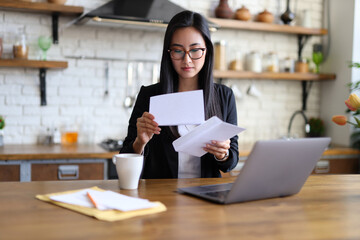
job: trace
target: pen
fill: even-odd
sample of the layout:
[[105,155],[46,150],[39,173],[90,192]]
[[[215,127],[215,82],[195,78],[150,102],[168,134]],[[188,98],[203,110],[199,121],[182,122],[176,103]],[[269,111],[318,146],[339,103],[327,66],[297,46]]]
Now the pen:
[[87,194],[87,195],[90,200],[97,209],[98,207],[98,206],[94,199],[93,199],[89,193],[88,191]]

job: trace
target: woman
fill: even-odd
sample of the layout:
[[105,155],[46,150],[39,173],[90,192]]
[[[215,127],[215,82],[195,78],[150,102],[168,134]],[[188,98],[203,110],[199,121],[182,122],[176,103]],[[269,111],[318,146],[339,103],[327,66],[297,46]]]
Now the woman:
[[168,93],[187,91],[202,89],[204,94],[205,115],[207,119],[213,116],[217,116],[224,121],[237,125],[237,118],[235,101],[232,91],[226,86],[213,83],[213,56],[214,52],[206,19],[199,14],[189,11],[183,11],[174,16],[168,25],[165,35],[160,74],[160,83],[141,88],[129,121],[128,134],[121,149],[121,153],[135,153],[144,154],[144,166],[142,178],[176,178],[199,177],[221,177],[219,170],[227,172],[234,168],[238,161],[238,151],[237,136],[225,141],[213,141],[203,147],[207,153],[200,158],[183,153],[176,153],[171,143],[178,137],[185,134],[196,126],[176,126],[159,128],[158,124],[154,121],[154,116],[148,112],[149,108],[149,100],[151,96]]

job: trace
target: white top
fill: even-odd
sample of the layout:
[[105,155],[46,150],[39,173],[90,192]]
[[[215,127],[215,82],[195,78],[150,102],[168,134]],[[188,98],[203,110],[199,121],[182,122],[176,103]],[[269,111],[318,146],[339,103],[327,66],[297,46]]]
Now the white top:
[[[178,155],[179,164],[178,167],[178,178],[200,178],[201,176],[201,158],[199,157],[193,156],[185,153],[179,152]],[[178,127],[178,131],[181,137],[187,133],[197,126],[198,125],[179,125]]]

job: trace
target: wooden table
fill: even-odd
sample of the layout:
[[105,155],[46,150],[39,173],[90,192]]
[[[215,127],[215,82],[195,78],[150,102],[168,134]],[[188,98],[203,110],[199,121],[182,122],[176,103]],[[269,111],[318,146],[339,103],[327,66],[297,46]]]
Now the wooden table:
[[105,189],[118,191],[117,180],[53,182],[36,182],[20,183],[14,182],[0,183],[0,239],[154,239],[290,239],[360,239],[360,175],[324,175],[310,177],[299,194],[289,197],[264,200],[228,205],[219,205],[174,192],[179,187],[228,182],[233,178],[213,179],[191,179],[141,180],[138,190],[119,191],[124,194],[160,201],[169,209],[165,212],[114,222],[105,222],[35,199],[35,195],[96,186]]

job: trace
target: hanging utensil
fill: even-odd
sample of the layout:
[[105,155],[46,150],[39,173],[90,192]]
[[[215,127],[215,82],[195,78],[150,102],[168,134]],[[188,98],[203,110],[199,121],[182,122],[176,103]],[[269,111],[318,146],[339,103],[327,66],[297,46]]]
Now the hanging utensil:
[[105,88],[104,93],[104,97],[107,97],[109,93],[109,64],[107,61],[105,64],[105,77],[104,90]]
[[137,70],[136,87],[134,97],[136,100],[136,97],[139,91],[141,86],[142,76],[143,71],[144,67],[144,64],[141,62],[140,61],[137,65]]
[[131,63],[128,64],[127,73],[127,77],[126,92],[126,96],[124,102],[124,107],[127,108],[131,108],[133,104],[134,100],[134,99],[131,94],[132,87],[133,75],[133,64]]

